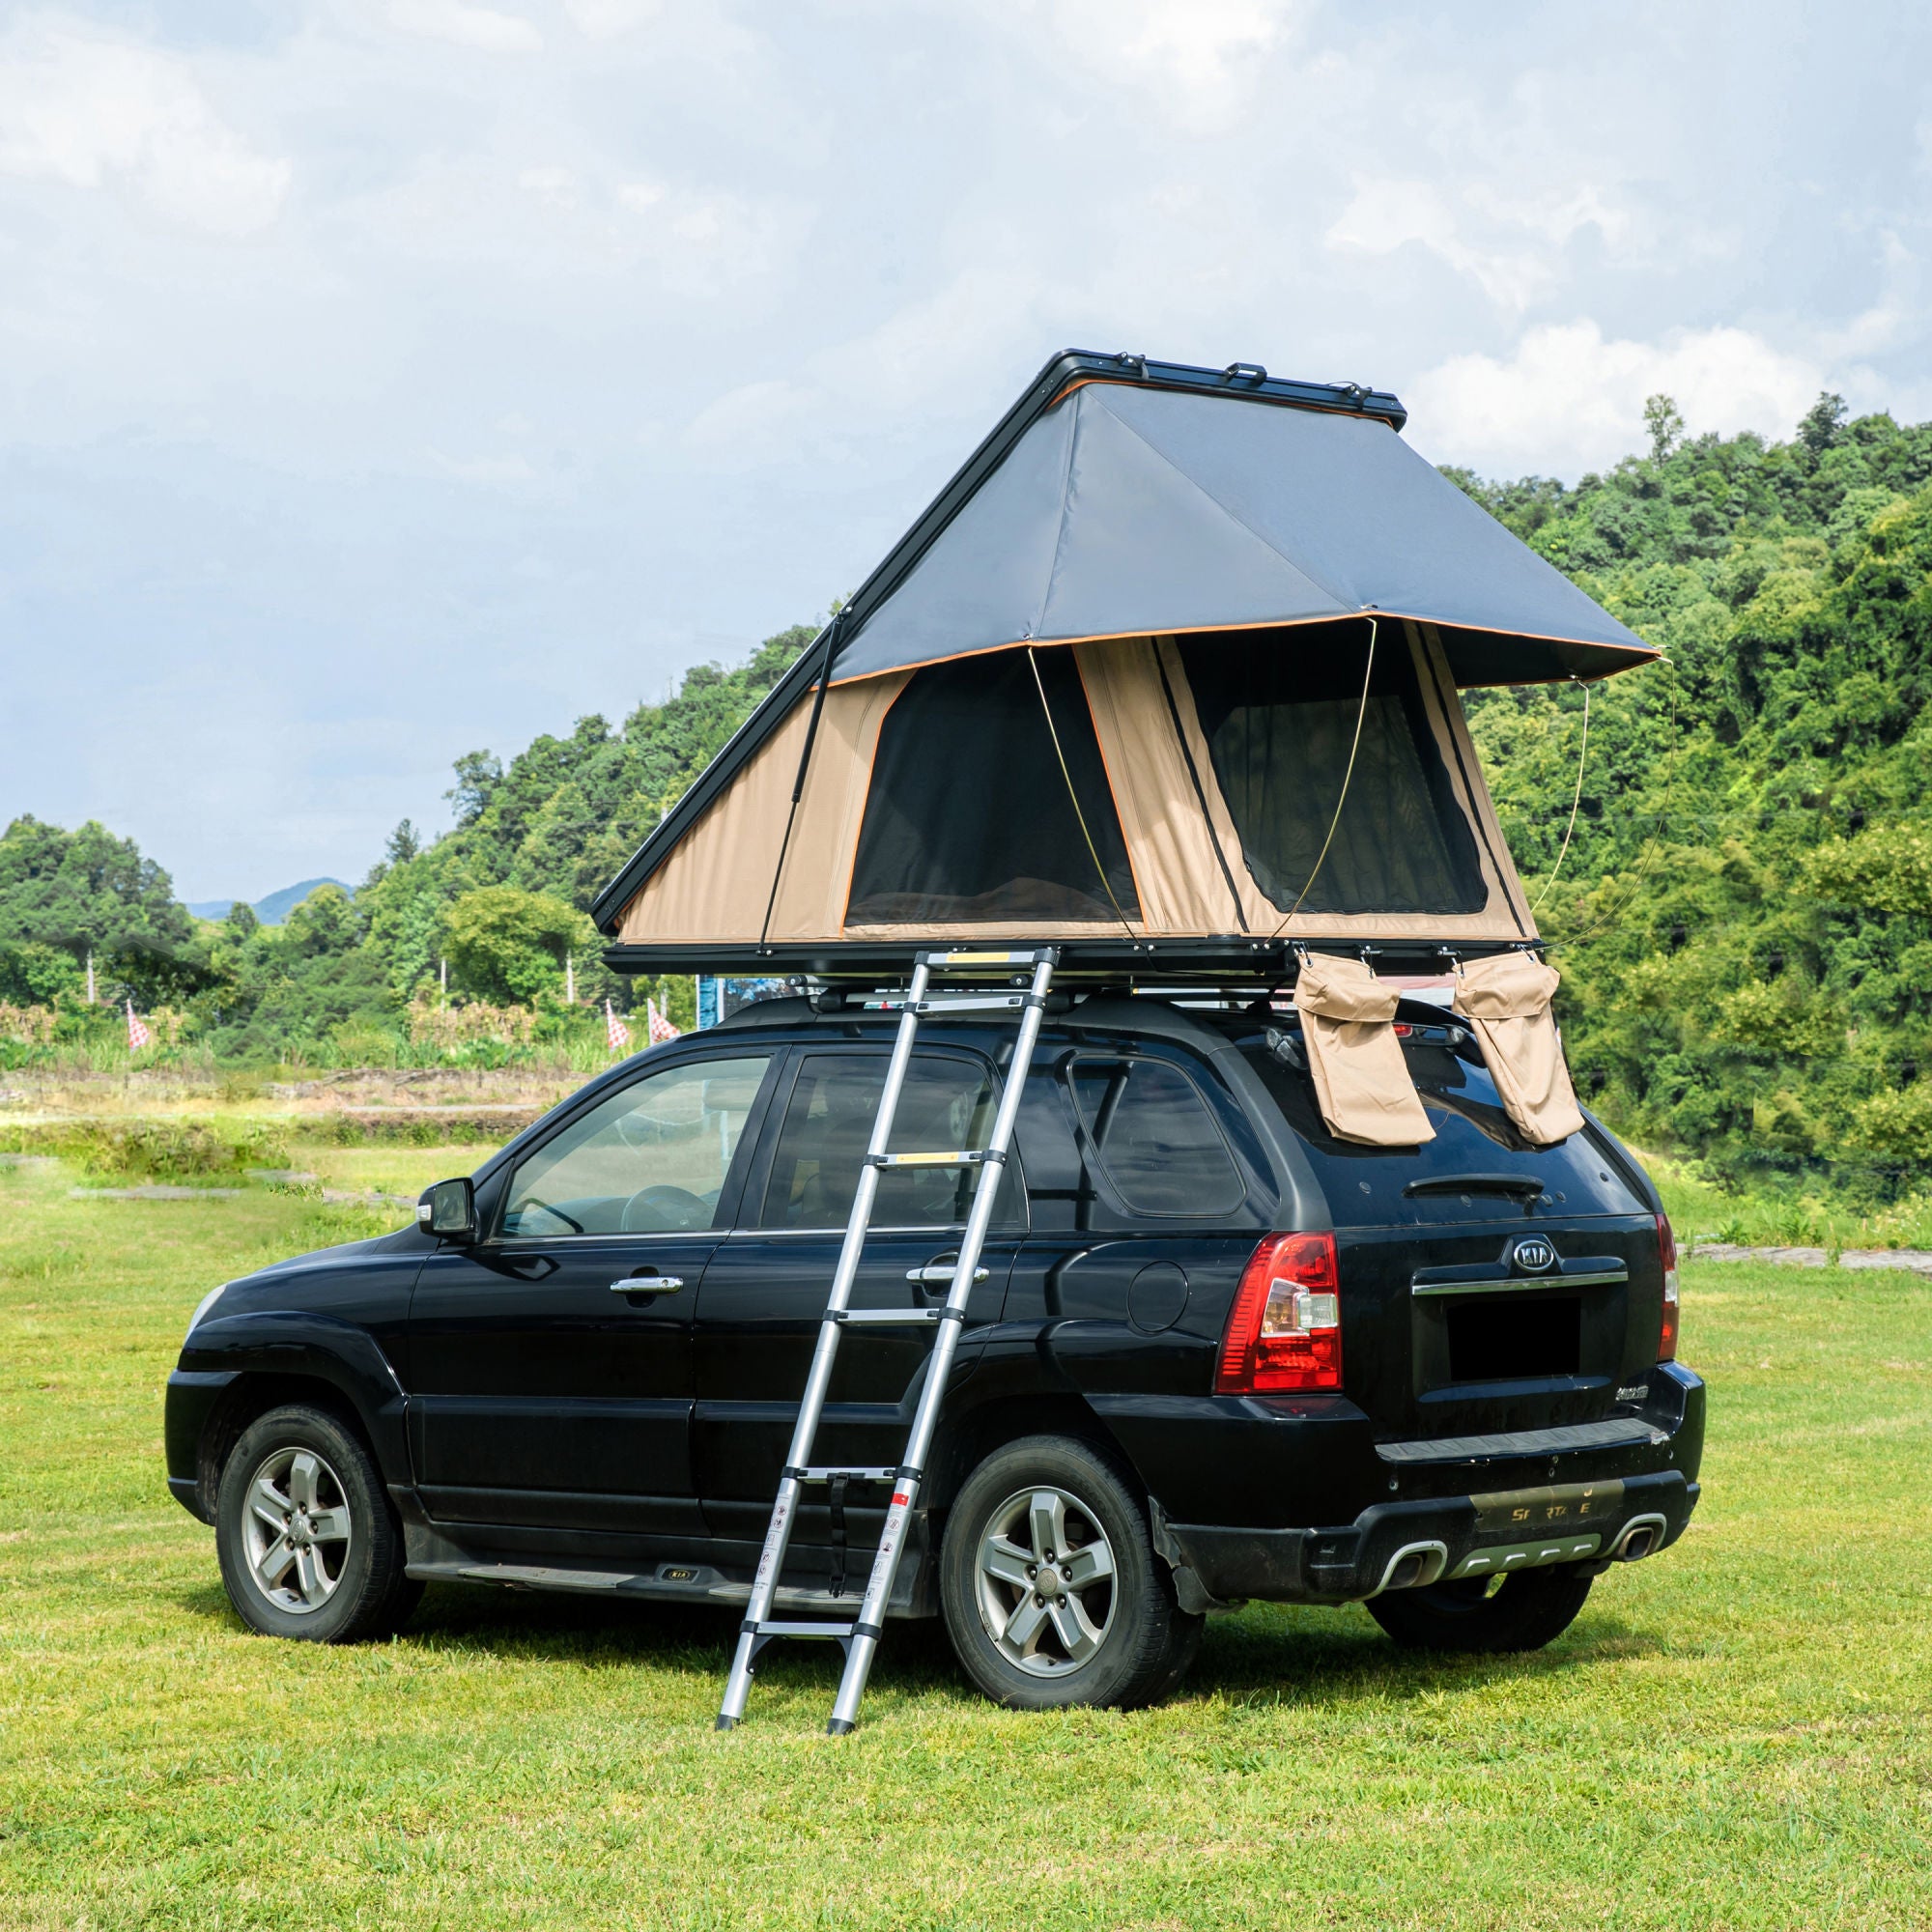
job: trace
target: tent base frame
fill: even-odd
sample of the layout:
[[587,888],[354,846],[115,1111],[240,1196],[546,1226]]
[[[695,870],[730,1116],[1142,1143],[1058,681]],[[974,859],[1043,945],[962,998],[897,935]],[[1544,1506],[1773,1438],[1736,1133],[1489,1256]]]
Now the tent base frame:
[[[1293,941],[1234,935],[1202,939],[1133,941],[1118,936],[1053,940],[1060,956],[1056,981],[1261,987],[1290,985],[1297,976],[1297,950],[1365,959],[1382,973],[1435,975],[1447,970],[1453,958],[1472,959],[1519,951],[1542,952],[1542,941],[1307,938]],[[795,976],[829,981],[862,981],[869,985],[902,983],[910,975],[916,954],[940,942],[910,936],[902,942],[612,945],[602,953],[606,966],[626,976],[700,974],[751,978]],[[944,942],[960,950],[1027,950],[1047,942],[988,931],[983,938]]]

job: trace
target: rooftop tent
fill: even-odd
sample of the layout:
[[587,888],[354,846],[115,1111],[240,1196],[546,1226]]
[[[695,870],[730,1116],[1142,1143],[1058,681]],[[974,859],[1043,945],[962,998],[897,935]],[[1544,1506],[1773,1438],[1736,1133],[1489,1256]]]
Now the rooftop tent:
[[1535,935],[1463,721],[1458,685],[1600,676],[1657,656],[1406,447],[1396,399],[1365,390],[1278,383],[1243,366],[1225,372],[1071,353],[1057,358],[640,849],[594,909],[619,967],[647,971],[780,961],[803,971],[859,970],[928,940],[1003,938],[1072,941],[1094,960],[1269,966],[1295,940],[1504,946]]

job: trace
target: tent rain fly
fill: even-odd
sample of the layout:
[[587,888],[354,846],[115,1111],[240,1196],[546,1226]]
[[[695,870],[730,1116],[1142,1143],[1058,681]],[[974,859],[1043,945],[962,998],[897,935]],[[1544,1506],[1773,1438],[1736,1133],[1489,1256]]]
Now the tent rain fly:
[[1492,808],[1457,694],[1459,684],[1601,676],[1658,655],[1482,511],[1402,441],[1395,399],[1125,358],[1060,356],[642,847],[595,908],[616,966],[641,972],[777,963],[807,972],[870,971],[923,944],[963,940],[1058,941],[1097,971],[1195,970],[1270,978],[1293,944],[1488,952],[1534,940],[1536,932]]

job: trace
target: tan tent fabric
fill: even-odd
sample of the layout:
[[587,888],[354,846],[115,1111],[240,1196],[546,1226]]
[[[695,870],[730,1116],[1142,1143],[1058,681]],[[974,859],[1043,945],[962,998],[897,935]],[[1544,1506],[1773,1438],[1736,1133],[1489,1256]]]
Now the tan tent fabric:
[[[808,702],[795,709],[625,907],[617,936],[620,943],[756,942],[761,935],[810,713]],[[772,938],[812,939],[838,934],[880,723],[912,673],[898,672],[828,692],[772,918]]]
[[1367,966],[1355,960],[1317,955],[1303,960],[1293,999],[1302,1020],[1304,1044],[1323,1121],[1333,1134],[1349,1141],[1378,1146],[1413,1146],[1435,1138],[1392,1027],[1400,989],[1378,981]]
[[[1134,936],[1155,940],[1245,934],[1309,940],[1519,940],[1535,936],[1434,628],[1386,620],[1378,648],[1407,649],[1416,663],[1423,698],[1459,803],[1475,830],[1490,903],[1474,915],[1300,913],[1290,923],[1256,886],[1216,778],[1179,649],[1172,638],[1131,638],[1072,644],[1140,899]],[[617,939],[627,945],[756,942],[762,934],[810,710],[810,697],[799,702],[631,899],[620,917]],[[845,911],[881,724],[914,671],[902,670],[831,686],[770,919],[773,941],[984,939],[986,925],[846,924]],[[1092,923],[1014,922],[1000,930],[1015,940],[1094,937]]]
[[[1209,769],[1197,792],[1162,682],[1161,653],[1172,654],[1172,644],[1145,638],[1080,644],[1073,648],[1133,869],[1145,925],[1152,931],[1227,932],[1254,930],[1258,898],[1240,859],[1240,847]],[[1170,668],[1168,689],[1192,717],[1192,701],[1176,657]],[[1228,888],[1229,872],[1236,879],[1234,894]],[[1227,864],[1215,855],[1217,838]],[[1203,792],[1210,809],[1204,818]]]
[[885,718],[913,673],[895,672],[845,690],[829,690],[773,915],[771,933],[774,939],[812,939],[841,930],[879,736]]
[[1541,1146],[1556,1142],[1584,1128],[1549,1005],[1560,977],[1556,970],[1520,952],[1467,962],[1458,974],[1453,1009],[1471,1025],[1510,1119],[1526,1139]]

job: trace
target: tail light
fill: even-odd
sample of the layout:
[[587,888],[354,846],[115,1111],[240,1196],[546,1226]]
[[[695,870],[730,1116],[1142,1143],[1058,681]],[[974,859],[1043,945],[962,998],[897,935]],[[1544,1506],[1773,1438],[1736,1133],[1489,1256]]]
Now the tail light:
[[1680,1301],[1678,1260],[1674,1235],[1666,1215],[1659,1213],[1656,1217],[1662,1283],[1662,1304],[1658,1354],[1659,1361],[1674,1360],[1676,1353],[1679,1328]]
[[1343,1383],[1336,1247],[1333,1234],[1290,1233],[1269,1236],[1259,1244],[1244,1271],[1224,1334],[1215,1382],[1216,1393],[1235,1394],[1340,1389]]

